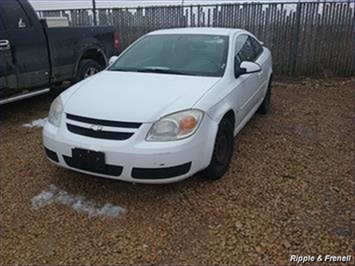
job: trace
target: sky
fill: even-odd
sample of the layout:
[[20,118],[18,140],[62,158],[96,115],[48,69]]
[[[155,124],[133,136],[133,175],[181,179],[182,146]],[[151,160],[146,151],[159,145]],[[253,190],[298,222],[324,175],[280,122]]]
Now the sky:
[[[184,1],[184,5],[197,4],[211,4],[222,3],[245,2],[252,2],[252,1],[223,0],[221,0],[96,0],[96,5],[98,8],[117,7],[132,7],[141,6],[164,5],[181,5],[183,1]],[[37,10],[57,9],[68,8],[92,8],[92,0],[29,0],[34,8]],[[261,2],[266,0],[254,0],[253,2]]]

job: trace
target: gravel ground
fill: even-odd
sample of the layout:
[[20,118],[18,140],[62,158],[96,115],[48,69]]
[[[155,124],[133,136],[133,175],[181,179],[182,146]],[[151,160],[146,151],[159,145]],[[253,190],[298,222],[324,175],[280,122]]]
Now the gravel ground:
[[[130,184],[118,181],[97,178],[69,171],[53,165],[46,160],[41,145],[41,131],[40,127],[22,126],[36,120],[38,125],[47,114],[51,97],[46,95],[1,107],[1,260],[3,264],[209,264],[267,264],[284,265],[289,263],[290,255],[352,255],[354,246],[354,127],[353,120],[354,108],[353,79],[339,79],[315,80],[308,79],[293,81],[279,81],[274,83],[272,113],[266,116],[256,115],[235,139],[235,151],[230,169],[223,179],[215,182],[205,182],[198,176],[179,183],[155,186]],[[100,215],[107,210],[119,210],[113,215]],[[40,205],[36,200],[44,194],[47,198]]]

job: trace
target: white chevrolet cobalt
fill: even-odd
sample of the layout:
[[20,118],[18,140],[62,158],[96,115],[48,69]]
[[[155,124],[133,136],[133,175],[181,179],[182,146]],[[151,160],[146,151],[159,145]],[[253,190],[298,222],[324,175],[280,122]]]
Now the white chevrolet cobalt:
[[227,170],[233,153],[233,138],[256,112],[267,113],[270,104],[272,69],[271,52],[254,36],[246,30],[222,28],[182,28],[154,31],[140,38],[122,53],[119,57],[111,58],[109,67],[103,71],[76,84],[57,97],[51,105],[48,120],[43,129],[43,143],[47,157],[54,163],[73,170],[102,177],[110,178],[139,183],[167,183],[182,180],[202,170],[205,178],[212,180],[221,178]]

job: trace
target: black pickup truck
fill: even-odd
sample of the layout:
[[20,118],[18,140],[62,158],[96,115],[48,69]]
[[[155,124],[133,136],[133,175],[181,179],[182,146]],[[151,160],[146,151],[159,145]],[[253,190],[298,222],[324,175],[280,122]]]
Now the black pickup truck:
[[39,18],[27,0],[0,0],[0,105],[9,102],[47,92],[52,88],[58,88],[64,81],[76,82],[99,71],[105,67],[110,57],[119,53],[119,36],[114,27],[105,26],[85,27],[57,27],[49,28],[45,20]]

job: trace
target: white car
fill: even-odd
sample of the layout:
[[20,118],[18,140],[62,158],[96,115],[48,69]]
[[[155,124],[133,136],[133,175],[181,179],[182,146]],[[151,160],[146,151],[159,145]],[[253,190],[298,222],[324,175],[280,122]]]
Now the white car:
[[97,176],[138,183],[167,183],[182,180],[202,170],[205,178],[213,180],[222,177],[228,169],[233,151],[233,138],[256,112],[267,113],[270,104],[272,69],[271,52],[254,36],[245,30],[222,28],[180,28],[154,31],[140,38],[122,53],[119,57],[111,58],[109,67],[103,71],[74,85],[57,97],[51,105],[48,120],[43,129],[43,143],[47,157],[54,163],[69,169]]

